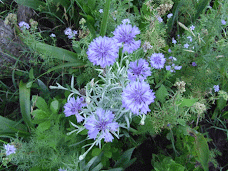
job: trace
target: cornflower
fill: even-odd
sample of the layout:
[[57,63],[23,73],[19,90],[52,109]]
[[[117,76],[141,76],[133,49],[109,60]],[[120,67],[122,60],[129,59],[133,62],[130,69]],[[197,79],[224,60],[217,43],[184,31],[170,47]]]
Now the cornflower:
[[128,69],[128,76],[129,80],[134,81],[136,81],[138,79],[141,81],[147,78],[147,76],[150,76],[151,74],[150,68],[148,62],[147,63],[145,59],[139,59],[134,62],[130,62],[129,67],[131,69]]
[[86,105],[86,103],[84,103],[84,98],[82,97],[79,98],[78,96],[76,100],[74,97],[71,97],[68,101],[64,106],[64,112],[66,117],[68,117],[72,115],[75,115],[78,123],[82,121],[85,118],[83,117],[79,114],[79,112],[82,108],[83,107],[87,106]]
[[151,55],[150,60],[151,66],[155,68],[156,69],[162,69],[164,66],[166,59],[165,59],[163,54],[161,53],[155,53]]
[[6,156],[7,156],[13,153],[16,153],[16,149],[14,145],[7,144],[6,146],[4,143],[4,147],[6,151]]
[[88,59],[95,65],[99,65],[103,68],[105,68],[107,66],[114,64],[114,63],[118,57],[119,48],[119,44],[117,43],[116,39],[110,38],[105,36],[103,37],[100,36],[92,41],[89,46],[87,51]]
[[119,127],[118,123],[114,121],[114,116],[115,116],[111,111],[102,109],[103,108],[99,108],[96,110],[96,114],[93,114],[86,120],[85,127],[88,131],[88,137],[95,140],[96,139],[98,134],[100,134],[99,139],[103,139],[103,137],[106,142],[112,142],[113,138],[114,139],[111,133],[117,131]]
[[145,114],[150,111],[149,106],[152,102],[154,102],[155,97],[155,93],[150,89],[150,85],[147,83],[143,81],[133,81],[129,83],[123,91],[122,96],[122,106],[129,110],[133,113],[138,115],[143,114]]
[[141,41],[139,40],[135,40],[133,39],[137,36],[136,35],[140,34],[140,31],[138,27],[134,26],[132,28],[132,25],[128,24],[122,24],[118,26],[117,27],[117,28],[113,31],[114,37],[117,41],[117,42],[122,44],[123,42],[123,52],[134,53],[132,52],[136,50],[140,47]]

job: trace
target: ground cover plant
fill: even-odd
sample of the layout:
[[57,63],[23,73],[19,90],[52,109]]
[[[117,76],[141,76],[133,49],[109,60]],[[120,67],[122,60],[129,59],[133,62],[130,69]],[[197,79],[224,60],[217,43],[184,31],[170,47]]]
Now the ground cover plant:
[[[1,151],[0,155],[1,165],[1,170],[50,170],[69,171],[74,170],[89,171],[108,170],[112,171],[131,170],[153,170],[158,171],[171,170],[175,171],[196,170],[228,170],[227,128],[228,72],[227,57],[228,51],[227,40],[228,2],[224,0],[211,1],[207,0],[108,0],[104,1],[88,0],[17,0],[13,1],[3,0],[0,3],[2,23],[13,30],[13,35],[21,41],[20,56],[14,56],[9,50],[5,51],[5,47],[13,44],[14,39],[5,38],[3,29],[1,40],[1,53],[15,60],[7,67],[8,71],[0,79],[1,95],[1,114],[0,119]],[[21,8],[24,15],[21,17]],[[4,40],[10,40],[10,44]]]

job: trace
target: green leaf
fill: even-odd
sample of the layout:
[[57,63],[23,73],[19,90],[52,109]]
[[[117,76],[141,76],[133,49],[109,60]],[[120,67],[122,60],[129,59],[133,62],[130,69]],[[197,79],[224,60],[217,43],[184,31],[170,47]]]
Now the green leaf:
[[31,68],[29,72],[29,77],[30,79],[34,79],[35,78],[34,75],[33,68]]
[[40,123],[37,128],[38,131],[42,132],[50,128],[51,126],[51,125],[50,121],[46,121],[41,123]]
[[92,150],[92,156],[97,156],[101,153],[101,149],[100,148],[96,148]]
[[39,0],[15,0],[16,2],[17,3],[21,5],[26,6],[33,9],[38,10],[40,6],[45,6],[47,5],[43,2]]
[[37,109],[33,111],[32,114],[33,115],[35,119],[46,119],[50,116],[44,111],[39,109]]
[[35,106],[44,111],[48,113],[49,111],[48,105],[47,104],[43,98],[38,96],[32,96],[32,101],[36,102],[35,103]]
[[109,12],[110,8],[110,4],[111,0],[106,0],[105,7],[104,8],[103,19],[102,17],[101,27],[100,34],[102,37],[105,36],[107,27]]
[[50,107],[50,108],[53,113],[58,113],[59,108],[59,104],[58,100],[55,100],[51,102]]
[[194,103],[198,101],[198,99],[183,99],[180,103],[180,107],[185,107],[183,106],[191,107]]
[[156,98],[162,103],[164,103],[166,99],[166,97],[168,94],[168,92],[165,86],[162,84],[158,90],[156,92]]
[[208,162],[209,164],[209,149],[207,141],[202,134],[197,134],[196,140],[195,143],[195,150],[198,157],[199,162],[200,162],[204,170],[204,171],[208,171],[209,169]]
[[104,154],[105,157],[110,158],[112,157],[112,152],[110,151],[105,151]]
[[20,108],[22,116],[23,119],[26,124],[29,128],[34,127],[34,126],[31,121],[30,108],[30,89],[26,87],[26,83],[24,83],[21,81],[20,80],[19,89],[19,94]]

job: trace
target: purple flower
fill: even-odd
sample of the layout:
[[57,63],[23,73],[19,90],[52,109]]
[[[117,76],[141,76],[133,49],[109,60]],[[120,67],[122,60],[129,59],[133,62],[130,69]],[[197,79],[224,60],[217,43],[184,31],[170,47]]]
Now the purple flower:
[[171,49],[168,49],[168,52],[171,53],[172,52]]
[[73,32],[71,28],[68,28],[64,30],[64,34],[68,36],[69,39],[72,39],[77,33],[76,29],[75,31],[74,29]]
[[96,114],[93,114],[86,120],[85,127],[88,131],[89,129],[88,134],[89,138],[96,140],[98,134],[100,133],[101,136],[100,139],[105,138],[103,139],[107,142],[112,142],[113,138],[114,139],[111,133],[109,132],[112,132],[117,131],[119,127],[118,123],[114,121],[114,114],[112,114],[112,112],[108,110],[107,111],[103,110],[105,109],[99,108],[96,110]]
[[192,37],[190,36],[186,37],[190,40],[191,43],[192,41]]
[[155,93],[151,92],[154,90],[151,90],[149,84],[143,81],[132,81],[134,82],[130,82],[123,91],[122,96],[122,105],[127,109],[131,110],[131,112],[138,115],[142,113],[142,114],[146,114],[149,110],[150,112],[149,105],[150,103],[154,102],[155,97]]
[[124,24],[130,24],[130,20],[129,19],[125,19],[121,22]]
[[164,57],[165,56],[161,53],[154,53],[150,58],[151,66],[155,68],[155,69],[159,69],[163,68],[166,60]]
[[166,66],[166,70],[168,71],[171,70],[171,66]]
[[23,21],[22,21],[20,22],[19,23],[19,27],[22,29],[26,29],[24,28],[29,29],[30,28],[29,24]]
[[59,171],[68,171],[66,170],[61,168],[59,169],[57,170]]
[[172,39],[172,43],[175,44],[178,42],[173,38]]
[[75,115],[77,119],[77,122],[80,122],[85,118],[83,117],[79,114],[79,112],[82,108],[83,107],[87,106],[86,105],[86,103],[84,103],[84,98],[82,97],[79,98],[78,96],[76,100],[74,97],[71,97],[68,101],[64,106],[64,112],[66,117],[68,117],[72,115]]
[[53,32],[52,34],[51,32],[50,37],[56,37],[56,36]]
[[176,70],[179,70],[183,67],[181,66],[174,66],[175,71]]
[[163,20],[160,16],[157,16],[157,18],[160,23],[164,21]]
[[102,13],[103,13],[103,9],[99,9],[99,12]]
[[222,25],[226,25],[226,21],[222,19],[221,21]]
[[192,62],[192,66],[196,66],[198,65],[194,62]]
[[136,35],[140,34],[140,29],[139,31],[138,27],[127,24],[122,24],[118,26],[117,27],[117,28],[113,31],[114,37],[118,42],[119,43],[123,43],[123,52],[133,53],[133,51],[138,49],[140,47],[141,41],[139,40],[137,41],[133,39],[137,36]]
[[185,45],[184,43],[184,48],[188,48],[189,46],[190,45],[186,43]]
[[190,25],[190,30],[194,30],[195,28],[195,26],[193,24],[191,27]]
[[219,85],[214,85],[213,87],[215,92],[218,92],[219,90]]
[[170,18],[174,15],[171,13],[167,15],[167,18]]
[[13,153],[16,153],[16,149],[14,145],[7,144],[6,146],[4,143],[4,147],[6,151],[6,156],[7,156]]
[[137,79],[137,78],[141,81],[147,78],[147,76],[150,76],[151,74],[150,68],[148,62],[147,63],[145,59],[139,59],[134,62],[130,62],[129,67],[131,69],[128,69],[128,76],[129,80],[134,81],[138,80]]
[[100,36],[92,41],[90,44],[87,52],[88,58],[94,65],[99,65],[103,68],[105,68],[107,66],[114,64],[114,63],[116,60],[117,57],[118,59],[119,46],[116,40],[115,39],[106,37],[107,36],[102,37]]

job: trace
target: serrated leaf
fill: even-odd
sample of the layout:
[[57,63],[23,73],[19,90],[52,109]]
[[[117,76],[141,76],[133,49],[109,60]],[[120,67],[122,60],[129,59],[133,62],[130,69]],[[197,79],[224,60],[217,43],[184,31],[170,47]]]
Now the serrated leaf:
[[97,156],[101,153],[101,149],[100,148],[96,148],[92,150],[92,156]]
[[162,103],[164,103],[166,99],[166,97],[168,94],[168,92],[165,86],[162,84],[158,90],[156,92],[156,99],[157,99]]
[[59,104],[58,100],[55,100],[51,102],[50,107],[50,108],[53,113],[58,113],[59,108]]
[[38,96],[33,96],[31,97],[36,100],[32,100],[35,101],[35,106],[42,110],[46,112],[49,112],[49,109],[47,104],[43,98]]
[[209,164],[209,149],[207,141],[202,134],[198,134],[196,138],[195,145],[195,150],[198,157],[198,159],[202,166],[204,170],[204,171],[208,171],[209,169],[208,162]]

